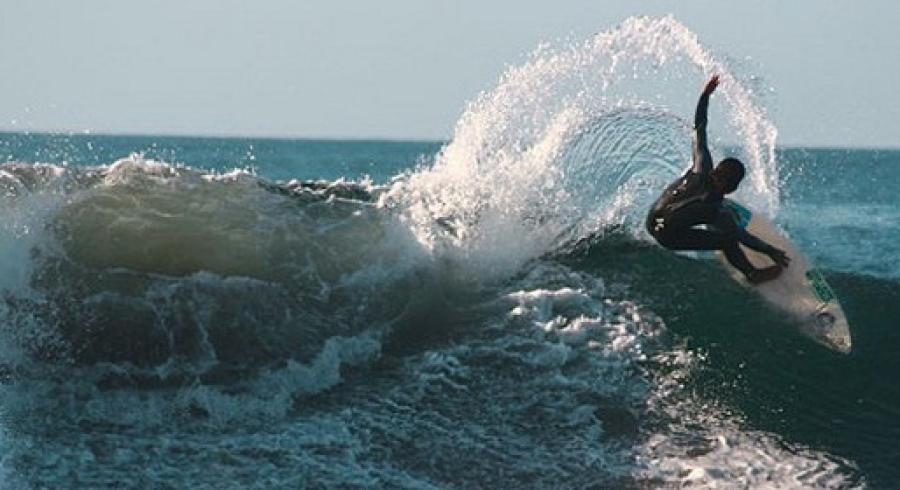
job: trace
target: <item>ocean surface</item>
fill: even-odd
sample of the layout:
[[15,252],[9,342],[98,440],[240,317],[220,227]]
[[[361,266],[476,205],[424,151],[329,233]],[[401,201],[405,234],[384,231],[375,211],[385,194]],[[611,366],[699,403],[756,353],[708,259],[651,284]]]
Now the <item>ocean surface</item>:
[[[509,68],[494,88],[472,99],[447,142],[358,141],[0,133],[0,476],[0,488],[646,488],[685,486],[731,488],[892,488],[900,481],[900,182],[900,150],[781,148],[756,76],[730,65],[672,18],[635,18],[583,42],[539,49],[523,64]],[[854,341],[850,355],[835,353],[803,336],[794,322],[730,279],[719,263],[671,253],[654,244],[641,225],[655,195],[689,165],[691,104],[664,96],[678,86],[692,100],[707,73],[722,73],[723,84],[712,100],[713,157],[739,156],[750,171],[736,198],[772,218],[824,272],[847,312]]]

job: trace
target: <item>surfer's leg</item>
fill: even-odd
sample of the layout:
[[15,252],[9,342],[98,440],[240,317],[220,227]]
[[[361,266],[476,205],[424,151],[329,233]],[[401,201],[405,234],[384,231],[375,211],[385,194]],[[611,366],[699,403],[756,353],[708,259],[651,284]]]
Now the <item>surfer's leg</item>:
[[753,283],[757,271],[740,248],[738,241],[717,230],[708,230],[693,228],[679,230],[675,232],[670,232],[659,238],[660,243],[667,248],[673,250],[721,250],[730,264],[742,273]]
[[752,282],[758,271],[749,261],[746,255],[740,247],[737,240],[726,240],[726,244],[722,249],[723,253],[730,264],[741,272]]
[[760,269],[758,269],[751,264],[746,255],[739,245],[739,242],[735,240],[729,240],[726,236],[727,244],[722,250],[728,261],[732,266],[741,271],[750,283],[755,284],[759,284],[777,278],[782,271],[780,266],[774,265]]
[[777,278],[783,270],[779,264],[759,269],[752,266],[738,243],[743,243],[747,246],[758,251],[764,251],[766,247],[771,247],[748,233],[742,228],[738,226],[732,213],[723,208],[712,225],[712,229],[722,234],[726,243],[723,251],[730,264],[742,272],[750,283],[757,284]]

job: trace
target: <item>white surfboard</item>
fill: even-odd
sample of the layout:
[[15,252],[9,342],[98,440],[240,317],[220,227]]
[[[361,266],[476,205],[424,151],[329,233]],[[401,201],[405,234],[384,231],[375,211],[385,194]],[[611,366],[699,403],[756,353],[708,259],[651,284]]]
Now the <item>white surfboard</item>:
[[[752,234],[786,252],[791,260],[790,264],[777,279],[752,286],[740,272],[729,265],[721,251],[717,254],[735,280],[757,291],[767,301],[795,318],[803,332],[814,340],[830,348],[843,353],[849,353],[852,345],[848,321],[836,296],[824,277],[770,221],[733,200],[727,199],[722,203],[734,212],[738,224]],[[752,265],[760,268],[772,265],[771,258],[741,245]]]

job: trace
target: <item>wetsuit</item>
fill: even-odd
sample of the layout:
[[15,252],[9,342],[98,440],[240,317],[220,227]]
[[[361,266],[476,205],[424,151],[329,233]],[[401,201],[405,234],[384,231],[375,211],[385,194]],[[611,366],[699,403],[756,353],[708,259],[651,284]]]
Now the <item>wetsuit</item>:
[[[754,250],[767,254],[779,251],[738,226],[731,211],[722,205],[723,195],[713,187],[710,177],[712,169],[712,159],[708,148],[706,131],[708,106],[710,94],[704,93],[698,103],[695,116],[693,146],[693,165],[683,176],[668,186],[650,210],[646,223],[647,231],[663,246],[672,250],[722,250],[730,264],[749,278],[757,271],[737,244],[741,243]],[[706,229],[695,228],[700,224],[707,225]]]

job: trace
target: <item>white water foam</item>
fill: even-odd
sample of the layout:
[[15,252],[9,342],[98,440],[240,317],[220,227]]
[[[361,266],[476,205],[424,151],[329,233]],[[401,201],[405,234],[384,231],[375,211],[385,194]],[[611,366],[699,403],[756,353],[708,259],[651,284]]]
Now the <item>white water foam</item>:
[[[632,459],[634,466],[610,468],[612,478],[622,472],[637,481],[653,486],[720,488],[844,488],[858,486],[847,474],[853,463],[821,451],[788,444],[775,435],[742,427],[741,415],[713,401],[698,399],[683,382],[702,359],[701,355],[667,338],[665,322],[650,311],[631,301],[610,299],[603,282],[586,274],[569,272],[565,269],[540,265],[517,285],[528,288],[555,279],[556,288],[527,289],[506,295],[514,304],[508,315],[510,323],[533,328],[533,334],[518,338],[518,342],[544,344],[526,349],[511,347],[517,343],[509,339],[500,345],[513,351],[522,350],[523,363],[539,366],[545,370],[545,383],[556,382],[577,390],[588,382],[592,393],[602,394],[636,412],[641,429],[631,450],[619,455],[611,450],[617,445],[602,431],[594,435],[603,442],[610,462]],[[574,420],[589,419],[589,424],[609,424],[615,420],[595,419],[599,407],[595,404],[569,407]],[[584,457],[576,451],[567,457]],[[455,370],[466,370],[463,363]]]

